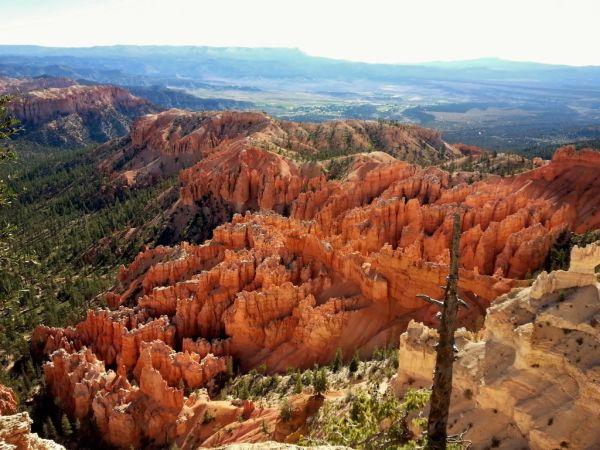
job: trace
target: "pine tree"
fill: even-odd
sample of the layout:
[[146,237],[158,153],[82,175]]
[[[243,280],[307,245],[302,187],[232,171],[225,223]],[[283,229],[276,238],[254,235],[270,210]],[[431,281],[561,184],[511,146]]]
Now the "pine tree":
[[327,374],[324,368],[321,368],[316,370],[313,376],[313,380],[312,382],[315,394],[318,396],[322,397],[322,393],[328,389],[328,381]]
[[343,357],[341,349],[338,348],[336,352],[333,360],[331,364],[331,371],[335,373],[339,371],[343,365]]
[[359,355],[357,351],[356,351],[351,361],[350,360],[349,369],[350,373],[354,373],[359,369],[360,361]]
[[65,437],[69,437],[73,434],[73,430],[70,423],[69,419],[67,415],[63,413],[61,421],[61,425],[62,435]]
[[52,420],[49,416],[47,418],[43,426],[43,430],[44,434],[47,438],[54,439],[58,438],[57,437],[57,432]]
[[304,388],[304,386],[301,375],[300,374],[296,374],[295,378],[294,391],[292,391],[296,394],[299,394],[303,392]]

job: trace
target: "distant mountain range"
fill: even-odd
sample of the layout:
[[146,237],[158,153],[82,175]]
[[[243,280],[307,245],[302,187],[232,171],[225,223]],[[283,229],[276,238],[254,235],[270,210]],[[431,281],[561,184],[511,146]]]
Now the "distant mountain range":
[[33,46],[0,46],[0,76],[34,77],[47,75],[72,78],[82,84],[89,83],[113,84],[122,86],[164,107],[182,107],[192,109],[254,109],[266,111],[281,118],[305,121],[317,121],[342,118],[399,120],[441,129],[448,140],[504,149],[544,146],[575,140],[600,137],[600,66],[577,67],[508,61],[491,58],[465,61],[402,65],[360,63],[310,56],[296,49],[274,48],[223,48],[180,46],[121,46],[78,48],[56,48]]
[[[172,46],[107,46],[76,48],[66,48],[31,46],[10,46],[0,46],[3,71],[13,70],[13,66],[19,66],[24,75],[36,75],[41,70],[50,75],[61,76],[71,76],[76,75],[96,81],[113,82],[121,76],[128,80],[130,75],[144,76],[144,81],[165,79],[185,85],[189,82],[221,77],[225,79],[239,79],[261,77],[272,79],[282,78],[355,80],[359,79],[395,82],[402,80],[463,80],[496,81],[557,86],[573,83],[598,87],[600,83],[600,67],[594,66],[580,67],[509,61],[493,58],[448,62],[434,62],[419,64],[376,64],[355,62],[310,56],[297,49],[279,48],[256,48]],[[12,63],[7,62],[6,57],[11,57]]]

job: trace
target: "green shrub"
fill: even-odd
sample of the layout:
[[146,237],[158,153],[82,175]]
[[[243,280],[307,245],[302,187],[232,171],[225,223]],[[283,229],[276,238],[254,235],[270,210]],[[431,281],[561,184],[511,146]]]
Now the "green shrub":
[[315,370],[312,383],[314,391],[316,395],[320,395],[328,389],[329,383],[326,370],[324,368],[320,368]]
[[360,365],[360,360],[358,352],[355,352],[353,357],[349,364],[349,372],[351,373],[355,373],[358,369]]
[[216,418],[214,414],[209,410],[207,409],[204,413],[203,419],[202,422],[203,424],[207,424],[215,420]]
[[73,430],[71,424],[67,415],[63,413],[61,420],[61,427],[62,435],[65,437],[69,437],[73,434]]
[[293,416],[293,410],[291,405],[287,399],[284,399],[281,404],[280,411],[280,419],[284,422],[288,422],[292,420]]
[[302,377],[298,374],[296,374],[295,377],[294,387],[293,390],[294,394],[299,394],[303,392],[304,386],[304,385],[302,381]]
[[332,372],[336,373],[337,372],[342,368],[343,364],[343,357],[341,349],[338,348],[338,349],[335,354],[334,358],[331,364],[331,368]]
[[[367,392],[363,390],[348,395],[344,403],[336,402],[326,403],[321,409],[312,424],[308,434],[300,440],[300,444],[305,445],[327,444],[334,445],[342,445],[361,450],[381,450],[405,448],[417,448],[417,442],[411,441],[408,429],[407,420],[408,414],[417,411],[422,411],[429,401],[430,392],[425,390],[409,390],[401,402],[390,390],[382,395],[375,388]],[[424,443],[422,438],[418,444]],[[383,428],[382,423],[387,424]]]

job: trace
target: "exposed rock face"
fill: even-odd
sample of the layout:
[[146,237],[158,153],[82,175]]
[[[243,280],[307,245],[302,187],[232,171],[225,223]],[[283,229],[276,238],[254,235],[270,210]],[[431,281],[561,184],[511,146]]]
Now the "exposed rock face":
[[[575,249],[574,253],[585,253],[589,258],[574,258],[577,263],[567,272],[561,271],[540,275],[533,286],[501,297],[488,310],[484,329],[479,337],[460,329],[457,333],[458,357],[454,365],[454,387],[450,421],[452,434],[469,429],[464,438],[471,440],[477,449],[490,445],[492,437],[500,448],[527,448],[538,449],[561,448],[590,449],[600,447],[600,431],[597,426],[600,416],[600,285],[593,276],[588,279],[589,269],[596,266],[598,245],[585,250]],[[412,321],[400,341],[399,372],[396,383],[402,391],[410,385],[431,385],[435,356],[434,346],[437,341],[437,331]]]
[[457,144],[452,144],[452,147],[463,155],[470,156],[474,156],[481,155],[486,153],[486,151],[479,147],[472,145],[465,144],[461,143],[455,143]]
[[135,96],[124,89],[112,86],[84,86],[67,79],[40,78],[42,79],[0,79],[0,91],[15,95],[14,99],[9,105],[9,109],[24,125],[24,137],[46,145],[65,146],[83,145],[92,142],[101,142],[127,134],[132,120],[137,116],[155,111],[155,107],[146,101]]
[[258,166],[258,162],[252,162],[252,156],[260,156],[255,151],[242,159],[245,150],[259,149],[268,150],[263,157],[273,172],[266,176],[283,180],[298,173],[299,168],[292,160],[281,158],[278,154],[290,156],[294,159],[316,157],[324,152],[336,151],[332,155],[381,150],[406,161],[434,162],[462,155],[459,150],[445,143],[437,131],[408,125],[393,125],[369,121],[338,121],[315,124],[280,121],[261,113],[249,112],[193,112],[174,109],[141,118],[133,125],[130,139],[124,141],[104,163],[102,168],[113,173],[119,182],[127,184],[147,184],[154,180],[175,174],[180,170],[212,155],[212,159],[197,171],[181,176],[185,179],[194,178],[199,172],[207,173],[216,167],[223,167],[230,178],[239,176],[252,182],[251,177],[260,177],[257,173],[251,174]]
[[597,269],[600,264],[600,245],[591,245],[581,248],[576,246],[571,250],[570,271],[578,273],[582,273],[595,274]]
[[[101,435],[111,445],[121,448],[141,448],[149,442],[159,446],[175,443],[182,449],[194,449],[199,446],[212,447],[231,442],[259,442],[275,438],[284,441],[306,422],[306,414],[315,413],[308,396],[300,395],[290,401],[296,411],[297,424],[282,424],[279,408],[261,408],[248,401],[236,403],[211,400],[204,390],[191,391],[225,370],[224,359],[208,355],[203,357],[189,352],[177,353],[160,340],[140,344],[143,350],[132,373],[128,373],[122,365],[116,371],[106,368],[104,363],[88,348],[70,352],[60,349],[52,353],[51,361],[44,365],[44,372],[52,393],[71,416],[78,418],[92,417]],[[223,433],[225,426],[230,432]]]
[[37,434],[31,432],[31,425],[32,421],[27,413],[13,414],[15,415],[0,416],[0,450],[64,450],[64,447],[50,440],[40,438]]
[[[244,371],[263,364],[273,371],[328,363],[338,348],[349,358],[357,348],[365,354],[398,338],[412,318],[432,325],[435,309],[415,298],[419,292],[437,298],[447,275],[452,214],[459,206],[462,221],[460,293],[472,306],[459,317],[463,324],[477,329],[486,307],[497,297],[527,283],[518,280],[541,265],[558,235],[566,229],[582,231],[600,226],[600,186],[596,181],[600,154],[563,152],[552,163],[512,178],[492,177],[470,186],[440,169],[417,167],[378,151],[355,157],[340,180],[329,179],[319,163],[300,163],[284,155],[291,153],[309,155],[339,141],[350,128],[356,145],[373,145],[373,132],[389,148],[405,148],[417,138],[435,141],[437,135],[406,128],[388,129],[379,123],[337,122],[320,126],[277,122],[259,113],[185,113],[173,110],[137,121],[128,149],[105,163],[107,168],[123,165],[116,177],[130,184],[144,183],[194,161],[199,161],[181,173],[180,198],[174,208],[203,210],[207,197],[229,212],[246,212],[214,230],[212,239],[200,245],[186,244],[143,251],[128,268],[121,268],[116,288],[106,296],[112,311],[95,311],[73,329],[36,328],[33,338],[34,350],[53,355],[45,368],[48,385],[72,415],[91,415],[110,444],[125,447],[149,439],[162,445],[173,442],[224,443],[197,424],[210,402],[185,390],[210,384],[212,377],[225,371],[232,357]],[[223,403],[217,426],[235,422],[244,409]],[[257,424],[249,435],[242,425],[236,440],[266,440],[254,434]],[[391,137],[403,138],[396,147]],[[276,413],[262,411],[267,418]]]
[[4,415],[8,415],[15,414],[17,410],[17,401],[16,396],[12,390],[0,384],[0,416]]

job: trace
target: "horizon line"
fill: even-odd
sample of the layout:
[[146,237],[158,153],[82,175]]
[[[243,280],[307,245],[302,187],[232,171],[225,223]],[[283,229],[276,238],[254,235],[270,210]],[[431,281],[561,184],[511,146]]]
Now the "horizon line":
[[44,49],[63,49],[76,50],[124,47],[153,48],[191,48],[224,49],[263,50],[281,50],[296,51],[308,57],[370,65],[403,66],[416,66],[439,65],[458,63],[482,62],[486,61],[521,64],[532,64],[546,66],[577,68],[583,68],[600,67],[600,65],[590,64],[581,64],[581,65],[562,63],[553,63],[530,60],[508,59],[490,55],[463,59],[446,59],[428,60],[417,62],[374,62],[311,54],[299,47],[275,46],[225,46],[190,44],[118,44],[73,45],[64,46],[36,44],[0,44],[0,48],[21,47],[30,47]]

